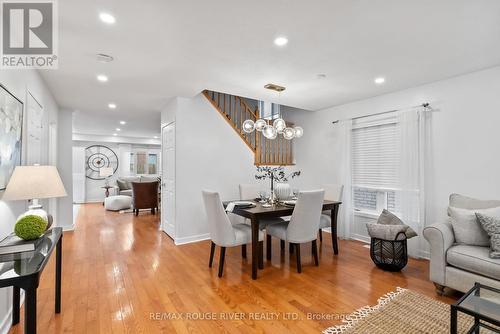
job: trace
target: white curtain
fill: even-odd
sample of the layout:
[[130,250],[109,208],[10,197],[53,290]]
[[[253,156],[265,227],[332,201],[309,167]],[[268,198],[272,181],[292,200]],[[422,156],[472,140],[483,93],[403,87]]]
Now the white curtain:
[[420,108],[398,112],[400,152],[399,197],[401,212],[401,218],[405,223],[413,228],[419,236],[408,240],[408,252],[411,257],[422,257],[424,244],[422,235],[424,226],[426,225],[426,208],[429,200],[426,196],[426,174],[430,161],[430,118],[431,112],[425,108]]
[[350,227],[353,221],[352,178],[352,120],[341,120],[338,125],[338,133],[341,147],[340,148],[339,161],[341,162],[340,175],[340,179],[344,187],[343,191],[342,202],[338,216],[339,220],[338,229],[337,233],[340,238],[348,239],[350,236]]

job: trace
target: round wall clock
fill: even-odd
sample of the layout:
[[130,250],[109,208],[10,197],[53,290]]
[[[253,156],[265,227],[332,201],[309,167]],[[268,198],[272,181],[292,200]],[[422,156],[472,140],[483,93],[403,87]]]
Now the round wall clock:
[[101,145],[93,145],[86,148],[85,152],[86,158],[86,177],[90,179],[97,180],[104,180],[105,177],[100,176],[100,169],[104,167],[109,167],[113,168],[113,174],[117,172],[118,166],[118,158],[115,152],[109,148],[105,146]]

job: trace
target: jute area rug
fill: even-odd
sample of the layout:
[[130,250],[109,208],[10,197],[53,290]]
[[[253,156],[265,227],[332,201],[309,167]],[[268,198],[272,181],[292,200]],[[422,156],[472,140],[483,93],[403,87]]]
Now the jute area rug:
[[[324,334],[336,334],[340,333],[344,334],[359,333],[363,334],[412,333],[419,333],[446,334],[450,333],[450,306],[446,304],[406,289],[397,288],[397,291],[389,293],[379,298],[377,306],[366,306],[357,310],[345,318],[342,325],[331,327],[323,331]],[[458,333],[467,333],[473,322],[473,318],[460,312],[458,312]],[[494,333],[481,328],[481,333]]]

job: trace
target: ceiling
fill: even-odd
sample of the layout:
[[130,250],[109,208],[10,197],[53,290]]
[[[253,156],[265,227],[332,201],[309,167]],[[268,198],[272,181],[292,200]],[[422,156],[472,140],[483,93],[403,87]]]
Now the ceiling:
[[[205,88],[263,100],[268,100],[303,109],[316,110],[438,80],[500,64],[500,1],[496,0],[328,0],[296,1],[292,0],[254,1],[231,0],[207,1],[181,0],[174,1],[158,0],[129,1],[66,0],[58,2],[60,19],[59,50],[59,70],[41,71],[61,107],[78,110],[82,119],[81,130],[114,128],[117,120],[122,118],[137,128],[158,132],[159,110],[173,96],[193,97]],[[276,94],[262,88],[269,81],[287,87],[279,102]],[[107,25],[97,18],[102,11],[112,13],[116,18],[116,24]],[[106,53],[116,58],[112,63],[99,63],[94,56],[98,53]],[[290,42],[284,47],[276,47],[272,42],[276,36],[286,36]],[[96,74],[108,74],[109,83],[97,83]],[[384,85],[375,85],[373,79],[380,76],[387,78]],[[109,101],[118,104],[117,110],[107,110]],[[326,78],[318,79],[317,74],[325,74]]]

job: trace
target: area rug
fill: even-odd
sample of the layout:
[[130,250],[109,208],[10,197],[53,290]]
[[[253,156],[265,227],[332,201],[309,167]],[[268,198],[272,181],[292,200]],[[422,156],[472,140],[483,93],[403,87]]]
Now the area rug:
[[[436,334],[440,333],[447,334],[450,332],[450,307],[449,305],[412,291],[398,287],[396,291],[388,293],[378,299],[378,304],[374,306],[366,306],[359,309],[348,316],[343,320],[343,324],[328,328],[322,332],[325,334],[344,334],[359,333],[363,334],[412,333],[429,333]],[[472,317],[459,312],[458,323],[458,333],[467,333],[473,322]],[[493,333],[482,328],[480,333]]]

